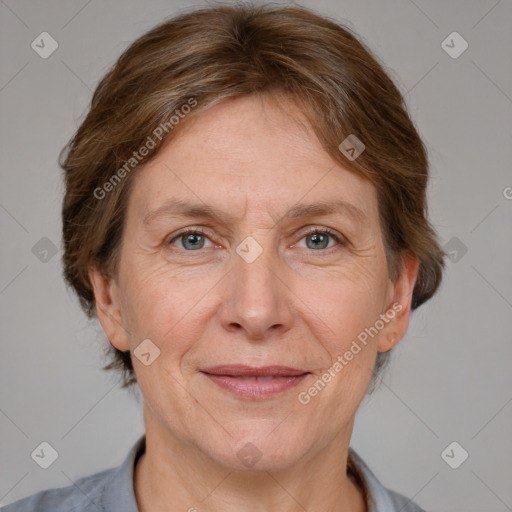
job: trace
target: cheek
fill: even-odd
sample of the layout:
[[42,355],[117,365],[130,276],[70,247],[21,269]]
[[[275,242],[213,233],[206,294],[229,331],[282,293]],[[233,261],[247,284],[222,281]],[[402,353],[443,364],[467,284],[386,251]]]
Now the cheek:
[[[374,325],[380,314],[383,303],[379,298],[384,296],[385,284],[376,264],[373,270],[365,266],[358,266],[323,281],[316,281],[314,285],[302,286],[301,296],[307,296],[306,306],[302,310],[304,315],[309,315],[307,322],[312,336],[322,347],[323,356],[318,358],[319,364],[315,372],[316,377],[327,383],[325,389],[315,396],[315,389],[311,389],[313,398],[312,402],[330,418],[333,424],[338,424],[354,413],[365,394],[371,379],[377,354],[377,344],[378,336],[372,337],[367,335],[365,329]],[[331,407],[333,404],[343,404],[343,407]],[[305,312],[310,310],[316,314]]]
[[185,282],[181,281],[178,276],[180,269],[171,269],[166,261],[160,261],[156,263],[149,258],[141,258],[125,268],[123,304],[123,317],[128,326],[132,341],[132,349],[143,339],[149,338],[163,351],[165,347],[165,340],[172,339],[173,350],[179,353],[186,349],[187,339],[193,339],[194,331],[189,328],[193,326],[200,327],[202,307],[207,303],[205,299],[209,290],[214,286],[216,280],[211,276],[201,276],[191,281]]
[[317,359],[318,364],[315,373],[319,378],[332,378],[317,404],[321,408],[326,404],[339,402],[340,396],[348,409],[329,412],[336,418],[353,410],[363,398],[372,376],[377,353],[377,337],[369,337],[365,330],[374,325],[381,312],[384,303],[379,299],[385,295],[386,274],[377,262],[372,265],[355,265],[325,279],[317,279],[313,282],[304,283],[299,293],[301,297],[308,297],[302,310],[304,315],[308,315],[307,323],[312,337],[322,349],[323,356]]
[[302,279],[297,281],[294,291],[304,305],[301,309],[311,311],[310,316],[316,315],[318,323],[323,323],[327,330],[335,340],[341,341],[370,325],[377,319],[382,307],[381,297],[384,297],[386,280],[381,267],[376,261],[370,265],[354,264],[337,271],[333,271],[315,275],[315,279]]

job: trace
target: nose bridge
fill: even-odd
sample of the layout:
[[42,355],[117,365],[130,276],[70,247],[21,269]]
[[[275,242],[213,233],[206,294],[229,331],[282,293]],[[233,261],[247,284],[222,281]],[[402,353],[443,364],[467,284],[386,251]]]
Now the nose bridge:
[[274,272],[276,272],[276,262],[277,258],[270,243],[270,237],[267,237],[264,247],[252,237],[248,237],[237,247],[234,265],[237,282],[240,286],[236,287],[245,295],[252,295],[256,299],[259,297],[266,300],[275,298],[274,291],[275,282]]
[[256,235],[246,237],[237,247],[233,255],[233,266],[230,275],[231,282],[230,291],[230,296],[224,304],[223,313],[223,322],[227,329],[236,325],[242,327],[248,336],[260,338],[265,336],[269,329],[280,327],[285,330],[290,327],[291,317],[288,302],[288,296],[287,289],[276,276],[282,269],[279,256],[275,250],[272,241],[273,230],[266,231],[266,236],[258,236],[262,243],[256,240]]

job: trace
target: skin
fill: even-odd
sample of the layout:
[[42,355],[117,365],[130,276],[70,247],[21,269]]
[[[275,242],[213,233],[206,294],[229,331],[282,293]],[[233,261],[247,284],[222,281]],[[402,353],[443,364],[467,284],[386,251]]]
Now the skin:
[[[180,125],[175,136],[148,165],[138,170],[129,200],[117,276],[109,279],[92,266],[89,274],[95,291],[99,319],[111,343],[119,349],[133,351],[147,337],[160,349],[160,355],[147,367],[131,354],[143,398],[147,450],[135,468],[134,488],[140,511],[240,511],[367,511],[361,492],[347,476],[345,469],[355,415],[369,385],[378,351],[390,351],[407,331],[412,293],[419,263],[413,254],[405,254],[402,274],[394,283],[389,279],[374,186],[334,161],[320,145],[298,110],[291,102],[283,109],[269,97],[252,96],[224,101]],[[311,372],[298,386],[265,400],[238,399],[212,382],[198,369],[222,364],[285,365]],[[349,347],[359,334],[396,303],[403,308],[306,406],[298,401],[298,393],[308,389]],[[143,217],[171,198],[212,205],[233,217],[221,220],[161,215],[144,224]],[[361,209],[367,219],[361,223],[343,213],[293,218],[284,215],[294,204],[341,199]],[[235,250],[248,235],[254,238],[264,250],[256,260],[248,264]],[[331,237],[319,250],[305,233],[308,227],[333,229],[341,241]],[[236,454],[249,442],[262,454],[255,466],[246,467]],[[182,228],[201,228],[205,236],[186,245],[190,238],[177,236]]]

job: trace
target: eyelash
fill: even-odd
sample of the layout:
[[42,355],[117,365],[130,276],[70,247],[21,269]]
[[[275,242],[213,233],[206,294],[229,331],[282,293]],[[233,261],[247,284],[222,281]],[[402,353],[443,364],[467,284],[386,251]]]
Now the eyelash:
[[[306,232],[302,234],[301,240],[307,236],[313,234],[325,234],[330,236],[341,246],[346,246],[347,242],[344,238],[340,236],[334,231],[329,228],[323,227],[322,228],[316,227],[312,227]],[[179,233],[171,239],[169,240],[168,245],[172,245],[174,241],[178,240],[180,238],[190,234],[195,234],[202,235],[209,238],[202,228],[189,228]],[[338,246],[334,246],[325,249],[319,250],[309,249],[312,251],[322,253],[327,253],[334,249],[335,250]],[[189,251],[185,250],[185,252],[198,252],[196,251]]]

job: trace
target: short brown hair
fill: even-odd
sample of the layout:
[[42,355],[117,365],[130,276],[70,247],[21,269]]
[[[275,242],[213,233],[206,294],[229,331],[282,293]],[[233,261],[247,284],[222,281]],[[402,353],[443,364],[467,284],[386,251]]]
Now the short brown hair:
[[[65,280],[76,292],[89,319],[97,315],[93,289],[87,272],[92,263],[107,276],[115,277],[128,195],[133,175],[126,166],[136,149],[146,144],[160,126],[170,127],[177,110],[193,98],[197,105],[187,117],[191,118],[224,99],[254,94],[284,95],[299,105],[323,147],[337,162],[373,183],[378,193],[379,212],[390,277],[394,282],[400,273],[402,250],[409,249],[419,258],[419,272],[413,293],[412,310],[433,296],[441,281],[445,255],[438,243],[436,234],[428,220],[426,197],[428,166],[426,150],[407,112],[404,99],[382,66],[351,30],[303,8],[244,4],[197,9],[162,22],[130,45],[96,87],[87,116],[60,155],[60,165],[64,171],[66,191],[62,208]],[[136,381],[129,352],[124,353],[107,344],[113,358],[105,368],[123,371],[123,388]],[[339,144],[352,134],[364,142],[365,149],[355,161],[339,150]],[[148,162],[175,133],[169,128],[166,134],[134,168]],[[388,352],[378,355],[374,377],[388,357]],[[123,167],[122,179],[111,182]]]

